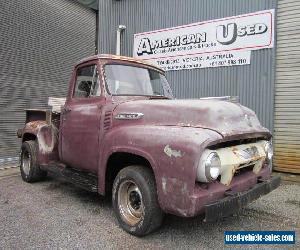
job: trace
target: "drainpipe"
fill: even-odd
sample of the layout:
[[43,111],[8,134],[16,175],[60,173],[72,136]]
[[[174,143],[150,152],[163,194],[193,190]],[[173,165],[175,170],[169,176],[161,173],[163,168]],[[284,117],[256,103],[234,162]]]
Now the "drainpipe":
[[95,54],[98,54],[99,52],[99,10],[95,10],[96,16],[96,30],[95,34],[96,32],[95,39]]
[[120,55],[121,45],[121,34],[126,28],[126,26],[124,25],[119,25],[119,26],[117,30],[117,34],[116,49],[116,55]]

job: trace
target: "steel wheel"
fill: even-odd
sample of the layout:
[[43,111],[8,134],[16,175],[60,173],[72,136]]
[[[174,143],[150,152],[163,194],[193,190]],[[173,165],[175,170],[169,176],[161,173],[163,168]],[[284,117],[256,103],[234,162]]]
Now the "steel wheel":
[[30,153],[26,150],[25,149],[22,153],[22,168],[24,172],[26,175],[27,177],[30,173],[31,161],[31,157]]
[[37,158],[38,150],[38,146],[36,141],[30,140],[31,141],[27,141],[23,142],[21,149],[21,156],[20,154],[21,161],[20,170],[22,178],[24,181],[29,183],[41,180],[45,177],[46,177],[47,173],[46,171],[41,170],[38,164]]
[[148,167],[136,165],[128,166],[119,171],[114,180],[112,194],[112,200],[113,208],[120,226],[127,232],[136,236],[144,236],[157,229],[161,225],[163,218],[163,213],[158,203],[157,191],[155,183],[155,177],[151,169]]
[[143,216],[144,212],[144,206],[142,198],[142,195],[137,185],[132,181],[127,180],[121,183],[118,192],[118,204],[120,212],[121,215],[123,220],[130,225],[133,226],[140,222]]

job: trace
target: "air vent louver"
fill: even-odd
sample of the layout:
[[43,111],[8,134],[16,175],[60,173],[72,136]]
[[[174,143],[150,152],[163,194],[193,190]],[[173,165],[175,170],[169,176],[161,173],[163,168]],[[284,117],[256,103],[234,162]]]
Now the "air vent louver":
[[108,131],[110,129],[111,125],[111,121],[112,111],[107,111],[105,112],[104,121],[104,131]]

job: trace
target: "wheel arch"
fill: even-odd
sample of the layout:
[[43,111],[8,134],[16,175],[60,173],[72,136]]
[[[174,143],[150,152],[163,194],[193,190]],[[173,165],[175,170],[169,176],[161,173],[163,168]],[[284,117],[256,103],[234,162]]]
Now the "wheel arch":
[[102,194],[110,193],[112,189],[112,187],[114,180],[119,172],[124,168],[128,166],[135,165],[141,165],[146,167],[150,169],[153,173],[155,180],[156,180],[155,168],[155,164],[151,157],[145,153],[143,152],[129,150],[124,149],[122,150],[115,151],[110,153],[107,159],[105,166],[105,172],[103,176],[105,178],[104,181],[105,185],[102,189]]
[[37,138],[36,134],[27,132],[23,134],[22,141],[23,142],[31,140],[36,140]]

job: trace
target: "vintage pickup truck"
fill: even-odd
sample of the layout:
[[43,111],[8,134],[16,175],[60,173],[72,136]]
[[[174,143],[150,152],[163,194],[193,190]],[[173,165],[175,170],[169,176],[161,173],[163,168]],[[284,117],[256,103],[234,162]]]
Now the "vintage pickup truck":
[[211,221],[234,213],[255,199],[268,193],[279,186],[281,180],[277,177],[271,177],[273,152],[270,132],[260,124],[254,112],[228,98],[208,98],[188,100],[177,100],[173,98],[171,89],[162,70],[154,65],[132,58],[109,55],[96,55],[79,61],[73,71],[66,100],[60,110],[27,110],[25,127],[18,130],[18,137],[22,139],[20,158],[21,175],[24,181],[31,182],[42,180],[50,171],[62,175],[67,180],[90,191],[103,195],[111,194],[114,211],[121,227],[132,235],[143,236],[158,228],[161,224],[165,213],[186,217],[192,217],[204,213],[204,221]]

